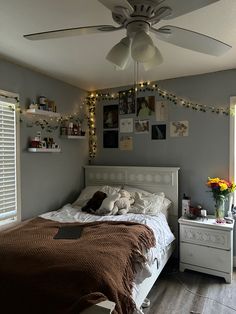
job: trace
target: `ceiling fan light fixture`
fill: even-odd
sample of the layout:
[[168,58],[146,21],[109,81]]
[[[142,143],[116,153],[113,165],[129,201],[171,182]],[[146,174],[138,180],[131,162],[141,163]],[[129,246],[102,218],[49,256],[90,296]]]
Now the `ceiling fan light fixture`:
[[143,63],[144,62],[148,62],[155,54],[155,47],[151,38],[145,31],[142,30],[138,32],[135,35],[132,43],[131,52],[132,57],[135,61]]
[[163,62],[163,58],[158,48],[156,46],[155,49],[155,53],[153,57],[147,62],[144,62],[143,64],[145,71],[147,71],[153,68],[154,67],[158,66]]
[[117,44],[110,50],[106,57],[106,59],[112,63],[117,67],[115,68],[123,69],[125,68],[127,64],[129,59],[130,51],[131,41],[129,37],[125,37]]

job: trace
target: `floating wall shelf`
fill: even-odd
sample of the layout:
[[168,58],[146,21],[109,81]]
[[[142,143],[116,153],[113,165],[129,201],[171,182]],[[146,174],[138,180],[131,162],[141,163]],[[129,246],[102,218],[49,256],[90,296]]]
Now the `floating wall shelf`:
[[26,112],[30,114],[39,115],[47,116],[49,117],[53,117],[57,118],[61,116],[61,114],[56,112],[49,111],[37,109],[28,109]]
[[61,152],[61,149],[59,148],[28,148],[28,152],[35,153],[57,153]]
[[84,139],[87,137],[85,136],[68,135],[61,135],[61,138],[64,139]]

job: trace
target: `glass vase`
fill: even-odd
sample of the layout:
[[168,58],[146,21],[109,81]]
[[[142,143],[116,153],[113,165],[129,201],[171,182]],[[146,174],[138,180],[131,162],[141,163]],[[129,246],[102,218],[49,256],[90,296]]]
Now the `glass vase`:
[[216,203],[215,201],[215,214],[216,222],[219,223],[223,223],[226,221],[224,220],[225,214],[225,197],[220,197],[215,199]]

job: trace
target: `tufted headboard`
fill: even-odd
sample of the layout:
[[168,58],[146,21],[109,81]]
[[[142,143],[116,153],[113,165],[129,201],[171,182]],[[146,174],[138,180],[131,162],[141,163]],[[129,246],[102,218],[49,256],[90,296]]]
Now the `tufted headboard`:
[[160,192],[164,192],[167,198],[171,200],[173,204],[169,211],[169,224],[176,237],[178,233],[178,174],[179,168],[175,167],[149,167],[127,166],[96,166],[90,165],[85,167],[85,186],[94,185],[128,185],[136,187],[154,193]]

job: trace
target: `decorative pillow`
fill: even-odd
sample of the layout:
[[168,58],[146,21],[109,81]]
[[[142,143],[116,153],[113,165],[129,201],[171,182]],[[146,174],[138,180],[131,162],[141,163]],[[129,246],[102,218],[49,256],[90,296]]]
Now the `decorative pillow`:
[[90,199],[91,199],[96,191],[101,191],[107,194],[107,195],[111,194],[116,193],[120,190],[121,187],[117,186],[111,187],[113,186],[86,186],[81,192],[79,196],[73,204],[73,206],[77,206],[81,207],[85,205],[88,201]]
[[140,193],[136,192],[135,195],[135,201],[134,206],[131,206],[131,209],[128,211],[134,213],[155,214],[159,213],[162,211],[164,203],[164,195],[151,194],[149,195],[144,195]]

